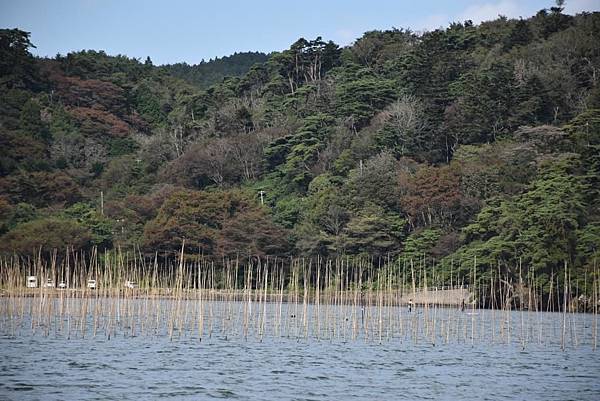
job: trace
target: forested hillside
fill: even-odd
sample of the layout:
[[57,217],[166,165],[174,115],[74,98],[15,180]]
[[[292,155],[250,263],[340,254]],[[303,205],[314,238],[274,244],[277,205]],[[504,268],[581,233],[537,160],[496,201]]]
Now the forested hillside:
[[[235,78],[216,79],[211,69],[178,64],[164,67],[90,50],[50,59],[33,58],[28,34],[18,30],[0,31],[0,247],[4,252],[26,254],[63,247],[112,249],[139,246],[142,252],[168,254],[178,251],[184,238],[189,255],[236,256],[293,255],[308,256],[371,255],[376,265],[378,257],[423,260],[468,271],[474,259],[482,269],[522,265],[534,269],[542,282],[568,262],[575,276],[596,265],[600,242],[600,12],[568,16],[558,6],[527,19],[500,19],[475,25],[468,21],[423,34],[400,29],[367,32],[350,47],[343,48],[322,39],[301,39]],[[203,91],[205,83],[219,81]]]
[[246,74],[253,65],[267,61],[268,55],[258,52],[240,52],[232,55],[214,59],[206,62],[203,59],[201,63],[194,65],[189,65],[186,63],[179,63],[162,66],[166,72],[202,89],[206,89],[212,85],[220,82],[227,77],[238,77]]

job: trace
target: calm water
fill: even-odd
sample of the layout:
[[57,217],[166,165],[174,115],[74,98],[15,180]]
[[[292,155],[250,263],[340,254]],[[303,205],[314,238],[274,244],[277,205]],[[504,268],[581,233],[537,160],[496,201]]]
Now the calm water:
[[[216,398],[250,400],[403,400],[430,399],[453,400],[600,400],[600,351],[593,352],[591,343],[583,341],[576,348],[571,344],[564,353],[555,342],[540,345],[531,339],[523,351],[517,338],[509,344],[492,344],[484,339],[473,344],[469,341],[452,341],[434,346],[423,341],[416,343],[409,337],[392,338],[382,343],[360,339],[355,341],[300,339],[265,336],[261,343],[256,337],[233,336],[226,340],[221,334],[200,340],[192,334],[171,340],[167,335],[128,336],[122,332],[109,340],[103,335],[83,339],[74,335],[69,341],[59,333],[46,336],[21,330],[15,336],[7,335],[6,319],[0,329],[0,400],[199,400]],[[547,323],[560,321],[559,313],[543,317]],[[580,315],[581,329],[589,328],[586,315]],[[515,326],[522,315],[514,314]]]

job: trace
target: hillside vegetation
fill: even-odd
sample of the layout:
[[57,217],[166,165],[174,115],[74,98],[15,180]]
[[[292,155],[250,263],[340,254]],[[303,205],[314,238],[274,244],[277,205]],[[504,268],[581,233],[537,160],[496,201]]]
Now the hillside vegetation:
[[268,55],[258,52],[240,52],[233,55],[212,59],[206,63],[203,59],[201,63],[194,65],[190,65],[186,63],[178,63],[163,66],[163,69],[168,73],[202,89],[206,89],[212,85],[220,82],[227,77],[237,77],[246,74],[253,65],[267,61]]
[[600,243],[600,12],[568,16],[557,6],[524,20],[501,18],[477,26],[468,21],[423,34],[400,29],[367,32],[350,47],[341,48],[331,41],[299,39],[287,50],[262,57],[241,76],[215,79],[238,69],[207,63],[201,68],[178,64],[164,67],[90,50],[44,60],[31,56],[29,34],[18,30],[0,30],[0,248],[7,253],[29,254],[63,247],[111,249],[137,247],[149,254],[175,254],[185,238],[189,255],[223,256],[308,256],[371,255],[376,265],[378,257],[441,263],[468,272],[475,259],[482,270],[523,266],[535,270],[541,284],[567,263],[579,278],[595,269]]

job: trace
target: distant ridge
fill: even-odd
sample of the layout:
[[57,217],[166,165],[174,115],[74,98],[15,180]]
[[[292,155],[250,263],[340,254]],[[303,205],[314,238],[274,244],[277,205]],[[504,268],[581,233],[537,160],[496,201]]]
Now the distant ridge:
[[267,54],[259,52],[237,52],[232,55],[219,58],[212,59],[207,62],[203,60],[200,64],[191,65],[184,63],[169,64],[161,67],[174,76],[180,78],[197,87],[205,89],[216,83],[221,82],[224,77],[241,76],[248,72],[251,66],[257,63],[265,62],[269,57]]

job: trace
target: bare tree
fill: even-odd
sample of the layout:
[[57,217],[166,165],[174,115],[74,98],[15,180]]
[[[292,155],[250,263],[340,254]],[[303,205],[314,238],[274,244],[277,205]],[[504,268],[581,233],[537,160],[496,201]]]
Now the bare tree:
[[424,144],[423,134],[427,127],[427,122],[424,114],[423,107],[418,99],[411,95],[405,95],[391,104],[380,114],[386,125],[394,131],[397,144],[401,154],[421,148]]

